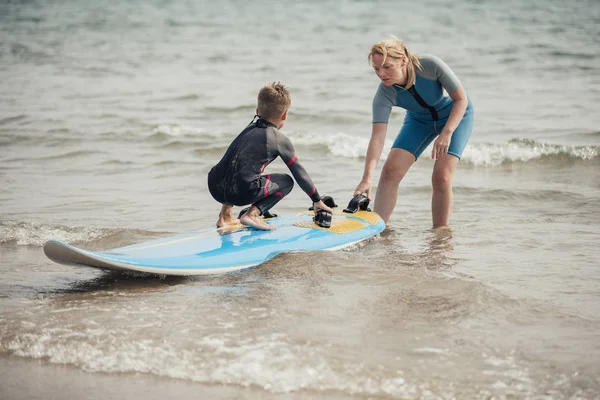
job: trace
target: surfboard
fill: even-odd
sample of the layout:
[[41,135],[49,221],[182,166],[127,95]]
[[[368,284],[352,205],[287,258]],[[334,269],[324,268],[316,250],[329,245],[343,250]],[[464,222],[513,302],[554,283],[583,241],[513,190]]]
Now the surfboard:
[[220,228],[203,229],[160,239],[103,251],[90,251],[56,240],[48,240],[44,246],[45,255],[55,262],[68,265],[83,266],[120,271],[132,271],[156,274],[181,276],[223,274],[248,268],[258,265],[281,253],[299,251],[339,250],[356,244],[380,233],[385,227],[385,223],[376,212],[364,210],[349,212],[334,210],[330,227],[321,227],[315,222],[311,211],[291,215],[265,219],[266,223],[275,225],[276,229],[268,231],[259,230],[239,224],[235,224]]

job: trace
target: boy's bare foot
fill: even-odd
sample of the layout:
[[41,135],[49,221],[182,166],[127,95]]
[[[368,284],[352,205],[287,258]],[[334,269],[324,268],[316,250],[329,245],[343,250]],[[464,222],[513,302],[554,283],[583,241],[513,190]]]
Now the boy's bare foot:
[[241,216],[239,220],[241,224],[253,227],[260,230],[271,230],[275,229],[275,226],[264,223],[260,217],[260,211],[257,207],[252,206],[246,213]]
[[219,218],[216,225],[218,229],[224,226],[236,224],[237,223],[241,221],[236,218],[233,218],[231,215],[227,217],[225,216],[219,215]]
[[219,218],[216,224],[217,228],[221,228],[221,227],[234,224],[240,221],[232,216],[232,211],[233,207],[231,205],[223,204],[222,207],[221,211],[219,214]]

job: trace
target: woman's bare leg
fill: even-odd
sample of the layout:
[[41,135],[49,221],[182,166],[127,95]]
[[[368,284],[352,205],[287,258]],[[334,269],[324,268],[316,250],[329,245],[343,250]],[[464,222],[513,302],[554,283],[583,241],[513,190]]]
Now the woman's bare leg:
[[379,214],[386,224],[391,216],[397,200],[399,184],[415,160],[415,156],[411,153],[403,149],[396,148],[392,148],[383,167],[377,188],[374,205],[374,211]]
[[449,225],[450,217],[452,213],[452,207],[453,199],[452,186],[453,176],[455,169],[458,164],[459,160],[456,156],[447,154],[435,161],[432,177],[433,194],[432,197],[432,213],[433,227],[436,228]]

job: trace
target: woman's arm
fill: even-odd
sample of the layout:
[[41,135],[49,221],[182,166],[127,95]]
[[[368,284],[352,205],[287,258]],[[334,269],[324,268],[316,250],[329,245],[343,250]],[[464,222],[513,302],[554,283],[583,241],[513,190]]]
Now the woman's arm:
[[468,106],[468,99],[466,94],[463,88],[459,87],[456,91],[448,94],[453,99],[454,103],[445,126],[441,133],[443,134],[445,133],[451,135],[460,123]]
[[355,194],[366,193],[367,197],[371,198],[370,194],[374,172],[384,147],[388,123],[372,123],[372,132],[367,151],[364,170],[362,179],[355,191]]
[[458,126],[462,120],[463,117],[468,106],[468,99],[466,93],[460,85],[458,89],[448,95],[454,100],[452,108],[447,121],[442,131],[434,143],[432,150],[432,159],[437,159],[447,154],[452,135],[454,131]]

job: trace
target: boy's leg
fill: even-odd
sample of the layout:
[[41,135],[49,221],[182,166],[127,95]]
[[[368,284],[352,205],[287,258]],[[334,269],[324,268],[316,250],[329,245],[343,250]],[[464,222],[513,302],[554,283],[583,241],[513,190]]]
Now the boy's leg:
[[261,193],[248,210],[244,214],[239,217],[242,224],[252,226],[258,229],[269,230],[276,228],[266,223],[259,217],[268,211],[284,197],[291,192],[294,185],[293,179],[288,174],[270,174],[261,177]]
[[232,212],[233,206],[228,204],[222,204],[222,206],[216,226],[219,228],[224,226],[233,224],[239,222],[239,220],[233,217]]
[[262,220],[261,215],[261,210],[253,204],[240,218],[239,221],[244,225],[253,227],[260,230],[271,230],[276,228],[274,226],[267,224]]
[[262,189],[262,196],[253,203],[260,211],[261,215],[273,208],[281,200],[290,193],[294,185],[294,181],[289,175],[276,173],[267,175],[261,177]]

